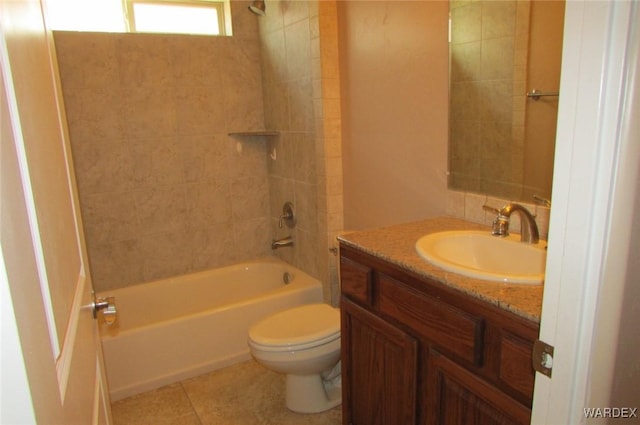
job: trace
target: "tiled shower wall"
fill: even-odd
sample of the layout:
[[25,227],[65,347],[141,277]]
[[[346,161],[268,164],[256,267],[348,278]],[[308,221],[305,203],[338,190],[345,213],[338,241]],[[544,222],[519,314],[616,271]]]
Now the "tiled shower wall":
[[173,35],[56,32],[55,39],[94,288],[99,291],[208,268],[221,266],[270,254],[269,191],[265,140],[233,139],[227,132],[264,129],[264,122],[259,37],[256,17],[246,11],[246,2],[233,2],[234,37],[208,37]]
[[[266,2],[267,15],[260,20],[260,31],[262,44],[265,117],[267,128],[280,131],[280,136],[270,140],[268,147],[268,162],[273,234],[277,237],[293,236],[295,247],[278,249],[277,255],[320,279],[324,284],[326,300],[337,300],[337,259],[329,250],[335,243],[336,232],[342,230],[342,190],[340,96],[338,73],[337,26],[337,13],[334,1],[306,1],[275,0]],[[278,218],[286,201],[292,201],[298,219],[295,228],[278,227]]]

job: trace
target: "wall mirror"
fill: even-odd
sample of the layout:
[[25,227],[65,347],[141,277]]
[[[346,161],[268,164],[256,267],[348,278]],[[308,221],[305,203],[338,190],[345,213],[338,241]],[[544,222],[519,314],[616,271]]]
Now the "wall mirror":
[[563,0],[551,1],[547,0],[459,1],[451,0],[450,5],[450,65],[449,170],[448,184],[450,189],[486,194],[491,196],[534,203],[534,196],[547,200],[551,198],[552,181],[565,4]]

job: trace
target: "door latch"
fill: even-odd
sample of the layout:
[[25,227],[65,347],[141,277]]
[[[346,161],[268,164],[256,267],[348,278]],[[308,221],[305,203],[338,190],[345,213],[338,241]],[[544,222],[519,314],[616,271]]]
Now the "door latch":
[[553,361],[554,347],[540,340],[536,340],[533,345],[532,363],[534,370],[543,374],[551,378],[552,373]]
[[117,311],[115,301],[115,297],[101,297],[95,298],[94,296],[93,309],[93,317],[96,318],[98,317],[98,312],[102,310],[102,315],[105,323],[108,325],[112,325],[116,321],[117,315]]

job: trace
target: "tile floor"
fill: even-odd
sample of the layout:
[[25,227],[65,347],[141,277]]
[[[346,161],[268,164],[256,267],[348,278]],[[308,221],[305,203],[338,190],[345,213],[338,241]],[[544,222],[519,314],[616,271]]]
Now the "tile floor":
[[112,408],[114,425],[295,425],[299,424],[320,425],[341,425],[341,406],[322,413],[305,415],[293,413],[286,408],[284,398],[285,380],[283,375],[270,371],[253,361],[248,361],[135,396],[114,402]]

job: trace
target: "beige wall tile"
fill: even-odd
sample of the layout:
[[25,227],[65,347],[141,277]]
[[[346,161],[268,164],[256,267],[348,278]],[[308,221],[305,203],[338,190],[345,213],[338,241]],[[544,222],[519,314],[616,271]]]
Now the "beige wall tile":
[[309,19],[304,19],[291,24],[285,27],[285,46],[287,66],[287,75],[288,79],[292,80],[311,77],[311,53],[310,40]]
[[191,136],[181,136],[179,139],[179,149],[181,153],[185,182],[212,181],[228,180],[230,171],[230,165],[229,161],[230,149],[234,141],[225,135],[215,134],[217,135]]
[[[292,146],[293,142],[293,136],[289,133],[283,133],[277,138],[271,139],[269,142],[269,151],[268,168],[270,176],[277,176],[283,178],[293,178],[294,168],[294,162]],[[274,159],[271,155],[275,155],[275,159]]]
[[230,226],[232,222],[231,215],[231,194],[228,178],[220,181],[208,181],[191,184],[185,186],[185,191],[186,205],[188,217],[188,224],[190,228],[206,228],[214,225],[225,224]]
[[482,39],[495,38],[509,36],[513,36],[515,32],[515,28],[514,21],[516,13],[516,5],[517,1],[513,0],[503,0],[499,1],[482,1]]
[[449,190],[447,194],[447,204],[446,213],[448,216],[465,219],[464,218],[465,193],[461,192],[453,191]]
[[[182,86],[176,88],[176,104],[175,109],[176,118],[175,131],[181,135],[201,135],[218,133],[220,130],[225,128],[226,117],[225,114],[225,105],[221,100],[223,97],[223,89],[219,86],[214,88],[203,86]],[[228,101],[225,95],[223,100]]]
[[248,7],[252,2],[248,0],[233,0],[231,10],[233,25],[233,37],[245,40],[257,40],[259,36],[258,23],[259,18],[253,14],[247,11]]
[[184,229],[182,229],[143,236],[140,240],[140,249],[144,252],[143,265],[144,281],[150,281],[167,277],[172,276],[185,274],[191,271],[192,253],[192,246],[189,239],[188,234]]
[[268,181],[265,176],[253,176],[241,178],[234,180],[231,185],[231,194],[232,214],[233,220],[243,220],[267,216],[269,209],[269,198]]
[[142,249],[139,240],[135,239],[126,239],[128,240],[104,242],[91,241],[87,245],[90,261],[91,272],[93,279],[100,284],[94,284],[96,291],[101,291],[119,288],[145,281],[144,274],[144,259],[146,254]]
[[282,29],[284,25],[284,11],[286,7],[285,2],[291,0],[267,0],[265,1],[268,12],[266,16],[259,19],[259,30],[261,37],[274,31]]
[[122,103],[123,93],[119,86],[106,88],[67,88],[63,81],[65,93],[65,103],[70,132],[82,140],[93,139],[122,139],[126,137],[125,104]]
[[487,121],[496,121],[509,122],[512,118],[512,113],[513,87],[512,81],[507,79],[503,80],[495,79],[497,80],[485,81],[481,82],[481,97],[480,104],[481,110],[480,119]]
[[481,24],[482,14],[482,8],[481,3],[475,2],[459,7],[454,8],[451,10],[453,26],[452,27],[452,43],[464,43],[472,41],[477,41],[481,39],[481,34],[482,28]]
[[136,138],[146,138],[174,136],[177,130],[176,121],[176,92],[175,87],[162,84],[149,88],[141,85],[128,88],[128,95],[125,99],[125,119],[128,136]]
[[123,34],[117,41],[117,53],[121,84],[125,87],[131,88],[143,86],[150,87],[155,87],[170,84],[174,82],[175,71],[171,62],[168,47],[168,41],[172,36],[149,34]]
[[185,191],[183,185],[165,186],[159,186],[146,188],[135,192],[135,206],[137,210],[140,224],[141,235],[146,235],[182,229],[188,224],[186,197]]
[[269,129],[276,129],[280,131],[289,131],[289,88],[286,83],[271,81],[266,82],[265,95],[265,123]]
[[264,257],[272,254],[271,245],[272,241],[270,227],[269,218],[265,217],[243,220],[238,220],[234,221],[233,229],[234,235],[234,244],[237,248],[236,250],[241,260],[248,259],[255,259]]
[[222,82],[222,73],[220,56],[224,56],[231,47],[229,41],[224,37],[192,36],[184,36],[176,35],[168,39],[168,55],[176,85],[219,87]]
[[[74,33],[55,34],[59,41],[57,47],[70,125],[71,139],[91,261],[96,289],[110,288],[248,259],[245,255],[255,255],[256,238],[235,237],[233,228],[250,229],[236,234],[254,234],[267,227],[269,213],[265,140],[246,142],[241,155],[234,151],[237,141],[227,136],[227,132],[265,128],[262,99],[262,75],[257,20],[243,17],[233,38],[174,35]],[[283,97],[287,105],[288,87]],[[232,199],[233,190],[240,195]],[[271,239],[268,233],[261,240]],[[239,2],[232,5],[235,11]]]
[[126,191],[135,187],[136,164],[131,154],[128,142],[123,139],[109,139],[89,138],[81,142],[73,143],[73,156],[76,174],[83,177],[77,179],[78,188],[81,198],[88,195],[110,191]]
[[284,29],[281,28],[276,31],[270,32],[261,36],[262,58],[263,80],[268,81],[282,82],[286,75],[286,56],[284,34]]
[[82,211],[84,222],[86,237],[97,243],[102,243],[110,241],[119,241],[130,239],[132,235],[139,234],[141,230],[140,225],[135,206],[135,195],[131,192],[104,192],[91,194],[82,198]]
[[136,188],[142,188],[155,187],[173,184],[184,183],[184,171],[182,167],[182,159],[176,137],[157,137],[159,138],[129,139],[129,149],[134,168],[133,173],[133,180]]
[[294,173],[293,174],[293,178],[298,182],[311,183],[315,183],[317,178],[316,167],[316,161],[314,140],[306,134],[294,134],[292,136],[292,155],[294,163],[292,164]]
[[59,50],[60,77],[67,88],[75,88],[79,87],[86,88],[103,89],[120,85],[120,72],[117,51],[117,40],[121,38],[119,34],[109,34],[102,37],[93,37],[89,40],[79,38],[72,32],[55,32],[55,42]]
[[314,123],[313,101],[311,80],[308,78],[303,78],[289,83],[289,102],[290,124],[289,129],[292,131],[307,132],[313,129]]
[[478,118],[481,112],[480,107],[482,100],[482,84],[478,81],[473,81],[467,82],[452,83],[450,91],[451,117],[452,121],[469,120],[473,120]]
[[298,229],[303,229],[310,232],[315,232],[315,226],[318,220],[318,210],[317,203],[316,186],[312,184],[296,181],[294,189],[295,191],[295,203],[297,215],[297,220],[296,225]]
[[211,222],[201,226],[195,226],[188,231],[189,237],[189,249],[191,249],[191,270],[201,270],[229,265],[243,260],[243,258],[235,247],[236,241],[233,229],[232,222],[230,221],[223,223],[215,223]]
[[482,40],[481,69],[481,76],[483,80],[492,79],[509,79],[513,78],[513,69],[514,41],[513,37],[503,37],[499,38]]
[[452,82],[469,81],[477,80],[477,70],[480,69],[481,57],[481,41],[477,41],[473,42],[451,44],[452,53],[451,54],[450,77]]
[[[327,189],[325,180],[318,186],[318,166],[324,172],[325,126],[334,137],[326,142],[338,165],[340,150],[340,94],[338,78],[326,79],[337,67],[337,45],[336,30],[326,23],[336,19],[335,5],[329,5],[320,19],[317,2],[267,1],[267,18],[258,18],[246,12],[247,1],[233,1],[234,38],[147,34],[56,34],[61,71],[67,105],[78,180],[87,216],[87,240],[97,289],[117,287],[271,254],[270,239],[291,233],[290,229],[277,230],[277,220],[285,200],[300,204],[301,226],[296,233],[296,250],[276,253],[328,282],[327,248],[318,253],[318,235],[327,231]],[[280,130],[282,136],[268,140],[261,138],[248,140],[228,137],[227,132],[264,128]],[[316,120],[323,117],[324,104],[313,101],[322,95],[332,100],[327,107],[329,121],[319,121],[322,128],[317,132]],[[334,225],[341,223],[342,200],[331,199]],[[330,192],[340,194],[341,172],[332,174]],[[312,79],[312,51],[319,71]],[[84,59],[79,60],[76,49],[81,49]],[[327,51],[320,51],[320,38]]]

